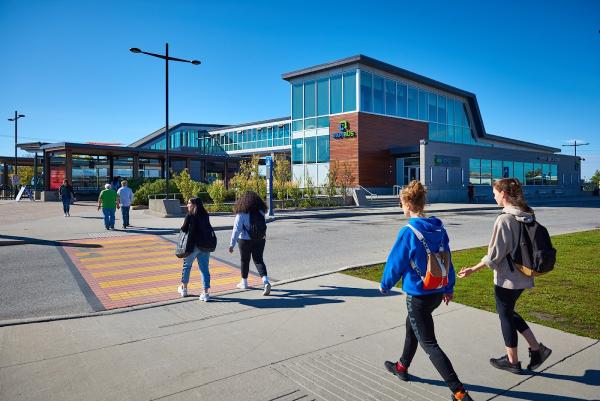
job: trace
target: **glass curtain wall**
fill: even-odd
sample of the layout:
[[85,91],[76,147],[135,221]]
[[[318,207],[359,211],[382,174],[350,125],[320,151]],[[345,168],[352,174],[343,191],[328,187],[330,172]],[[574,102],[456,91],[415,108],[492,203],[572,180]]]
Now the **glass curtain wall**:
[[[72,156],[72,184],[75,191],[84,192],[94,192],[102,190],[105,184],[110,182],[110,174],[108,156],[97,156],[78,154]],[[115,172],[116,165],[113,164],[113,176],[118,176]]]
[[244,128],[212,134],[213,140],[225,151],[232,151],[261,149],[273,147],[290,146],[291,142],[290,133],[290,124],[286,123],[256,128]]
[[138,170],[140,178],[161,178],[161,173],[162,165],[160,159],[139,158],[138,163]]
[[469,183],[476,185],[490,185],[494,181],[503,178],[516,178],[524,185],[558,185],[558,181],[557,164],[547,164],[507,161],[479,159],[469,159]]

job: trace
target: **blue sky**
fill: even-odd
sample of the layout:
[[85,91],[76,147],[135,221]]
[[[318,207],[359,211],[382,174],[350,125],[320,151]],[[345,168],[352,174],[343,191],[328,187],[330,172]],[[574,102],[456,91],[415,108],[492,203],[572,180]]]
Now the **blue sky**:
[[[115,142],[128,144],[164,125],[164,65],[160,60],[128,52],[129,47],[138,47],[151,52],[163,52],[166,41],[174,57],[201,59],[202,65],[176,63],[170,64],[170,122],[241,123],[290,115],[289,87],[280,74],[361,53],[477,94],[486,130],[490,133],[556,147],[575,139],[591,142],[577,150],[585,159],[582,176],[590,177],[600,164],[600,1],[410,1],[332,2],[324,1],[280,2],[258,1],[78,1],[0,0],[0,44],[4,54],[0,66],[0,117],[11,117],[15,109],[27,116],[19,121],[20,142],[33,141]],[[3,119],[0,125],[0,155],[13,155],[13,124]],[[564,153],[572,154],[573,148],[562,148]]]

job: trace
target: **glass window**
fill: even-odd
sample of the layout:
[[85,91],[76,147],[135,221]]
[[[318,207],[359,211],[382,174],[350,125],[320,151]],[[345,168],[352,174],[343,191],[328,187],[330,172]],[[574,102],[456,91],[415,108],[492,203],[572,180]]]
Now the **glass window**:
[[407,115],[407,86],[403,84],[398,84],[397,87],[397,115],[401,117],[406,117]]
[[316,119],[314,118],[307,118],[306,120],[305,118],[304,128],[305,130],[314,129],[316,128]]
[[534,163],[534,184],[537,185],[541,185],[542,183],[542,164],[540,163]]
[[303,117],[303,84],[293,84],[292,87],[292,118],[294,119]]
[[370,112],[374,111],[373,110],[372,83],[372,74],[361,70],[360,75],[360,107],[361,111]]
[[304,117],[311,117],[315,116],[315,81],[305,82],[304,87]]
[[502,161],[498,160],[492,160],[492,177],[493,181],[498,180],[503,178],[503,165]]
[[463,126],[468,126],[466,120],[465,112],[464,109],[464,105],[462,101],[456,101],[455,104],[455,113],[456,125]]
[[558,181],[557,166],[556,164],[552,164],[550,165],[551,177],[551,185],[558,185]]
[[318,117],[317,122],[317,128],[329,128],[330,120],[328,116],[326,117]]
[[330,78],[330,114],[342,113],[342,76],[338,75]]
[[534,167],[532,163],[524,163],[524,165],[525,185],[534,185],[535,180],[534,179],[535,174],[534,173]]
[[316,163],[316,136],[312,136],[314,137],[309,137],[305,138],[304,142],[305,152],[305,163]]
[[432,122],[436,122],[437,120],[437,95],[432,93],[429,93],[428,100],[428,111],[429,121]]
[[[303,120],[295,120],[297,121],[292,121],[292,131],[302,131],[303,129]],[[240,140],[237,142],[241,142],[241,140]]]
[[447,101],[447,120],[449,125],[456,125],[455,123],[454,104],[455,103],[453,99],[448,98]]
[[543,185],[550,185],[551,183],[551,176],[550,165],[548,164],[543,164],[542,167],[542,179]]
[[514,178],[513,166],[513,162],[511,161],[503,161],[503,173],[502,177],[505,178]]
[[321,116],[329,114],[329,79],[322,79],[317,82],[317,115]]
[[442,124],[446,124],[446,98],[443,96],[438,96],[438,113],[437,111],[438,118],[438,122]]
[[427,120],[428,112],[428,92],[419,89],[418,118],[420,120],[426,121]]
[[492,181],[492,179],[491,181],[492,175],[491,160],[481,160],[481,184],[484,184],[491,185]]
[[343,73],[343,112],[353,111],[357,110],[356,109],[356,72]]
[[390,115],[396,115],[396,82],[391,80],[385,79],[385,114]]
[[447,129],[447,142],[452,143],[458,142],[459,143],[461,142],[460,137],[462,136],[458,135],[458,139],[455,134],[456,132],[455,127],[451,126],[448,126]]
[[413,119],[417,119],[418,117],[418,92],[416,88],[409,86],[408,89],[408,117]]
[[514,162],[514,166],[513,177],[519,180],[523,186],[525,184],[524,175],[524,167],[522,162]]
[[450,138],[448,134],[447,126],[443,124],[437,124],[437,135],[440,141],[445,142],[450,142]]
[[469,182],[472,184],[481,184],[480,160],[481,159],[469,159]]
[[302,138],[292,139],[292,164],[302,164],[303,162],[303,140]]
[[325,162],[329,162],[330,153],[329,150],[330,143],[328,134],[315,137],[317,138],[317,144],[318,148],[317,153],[317,162],[321,163]]
[[384,114],[384,80],[381,76],[374,75],[373,80],[373,88],[374,104],[373,111],[376,113]]

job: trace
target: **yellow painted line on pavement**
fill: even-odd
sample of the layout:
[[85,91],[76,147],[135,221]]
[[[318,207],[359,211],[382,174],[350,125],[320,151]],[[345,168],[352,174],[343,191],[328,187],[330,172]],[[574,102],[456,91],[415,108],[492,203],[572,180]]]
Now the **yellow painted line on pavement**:
[[[93,272],[92,276],[97,278],[124,275],[137,273],[150,272],[164,270],[168,269],[172,269],[172,265],[166,266],[153,266],[134,268],[119,270],[115,270],[99,272]],[[228,272],[232,270],[230,267],[221,266],[209,267],[209,269],[211,274],[222,273]],[[180,263],[177,267],[181,268]]]
[[90,241],[94,243],[107,244],[121,244],[128,243],[151,242],[158,242],[163,240],[154,237],[148,236],[123,236],[121,237],[117,237],[113,239],[90,239],[85,241]]
[[174,256],[174,247],[169,247],[168,249],[158,250],[148,250],[143,252],[135,251],[137,252],[132,251],[116,255],[109,253],[105,256],[103,255],[99,255],[95,257],[79,258],[86,264],[98,263],[99,260],[108,261],[118,259],[129,259],[142,256],[148,257],[155,256],[165,255],[170,255]]
[[[172,285],[148,288],[148,289],[128,291],[117,293],[108,293],[109,298],[112,300],[121,300],[141,297],[149,295],[162,294],[171,292],[175,294],[177,293],[177,289],[178,283]],[[215,287],[219,285],[230,284],[240,281],[239,274],[234,277],[229,277],[217,279],[211,279],[211,287]],[[188,289],[196,289],[201,288],[201,283],[196,281],[188,284]],[[147,290],[150,294],[143,293]]]
[[131,246],[123,248],[116,249],[110,248],[97,248],[96,250],[83,252],[73,255],[78,258],[83,259],[98,257],[108,255],[126,255],[132,252],[143,252],[157,250],[162,250],[166,251],[175,249],[175,244],[167,243],[153,243],[148,245],[132,247]]
[[173,255],[165,257],[143,258],[136,258],[132,257],[129,261],[108,262],[104,262],[84,263],[86,269],[99,269],[109,267],[125,267],[140,264],[150,263],[151,264],[161,262],[170,262],[179,264],[181,263],[177,257],[173,253]]

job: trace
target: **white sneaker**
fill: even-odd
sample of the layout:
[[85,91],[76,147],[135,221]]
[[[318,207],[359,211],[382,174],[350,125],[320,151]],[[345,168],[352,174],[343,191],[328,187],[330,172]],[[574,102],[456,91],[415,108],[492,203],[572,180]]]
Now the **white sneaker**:
[[266,296],[270,294],[271,288],[271,284],[268,282],[267,281],[264,285],[263,296]]
[[187,296],[188,295],[187,290],[188,289],[184,287],[182,283],[178,288],[177,290],[180,295],[182,298]]
[[236,285],[237,288],[242,289],[248,289],[248,285],[247,282],[242,281]]
[[207,293],[203,292],[199,297],[199,301],[208,302],[210,299],[210,295]]

